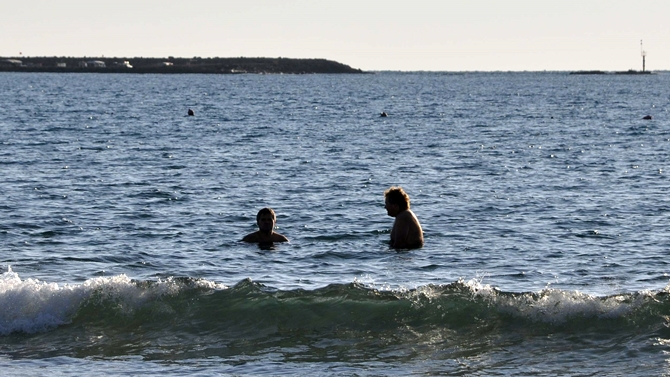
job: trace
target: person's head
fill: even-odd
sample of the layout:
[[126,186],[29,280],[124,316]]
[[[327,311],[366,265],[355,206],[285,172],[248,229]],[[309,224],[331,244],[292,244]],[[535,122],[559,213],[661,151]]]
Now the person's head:
[[385,200],[385,207],[389,216],[395,217],[399,213],[406,210],[410,209],[410,199],[407,193],[400,187],[391,187],[384,192]]
[[276,220],[276,216],[274,211],[270,208],[263,208],[258,212],[257,217],[257,222],[259,230],[265,233],[272,233],[275,225]]

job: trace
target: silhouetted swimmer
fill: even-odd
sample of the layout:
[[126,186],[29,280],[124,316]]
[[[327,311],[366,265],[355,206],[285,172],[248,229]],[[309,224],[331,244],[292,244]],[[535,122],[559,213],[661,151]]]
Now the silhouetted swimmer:
[[188,115],[190,116],[194,116],[194,111],[192,109],[188,109]]
[[388,117],[388,114],[386,112],[382,112],[380,115],[380,117]]
[[384,192],[385,200],[385,206],[388,215],[395,218],[390,237],[390,247],[401,249],[419,248],[423,246],[424,241],[422,228],[417,218],[410,208],[410,201],[409,197],[401,187],[392,187]]
[[647,120],[651,120],[653,119],[651,115],[647,115],[645,116],[641,119]]
[[241,241],[252,243],[257,243],[261,245],[267,245],[276,242],[289,242],[289,240],[283,235],[274,231],[276,220],[275,212],[270,208],[262,208],[257,215],[257,223],[259,230],[253,233],[246,235]]

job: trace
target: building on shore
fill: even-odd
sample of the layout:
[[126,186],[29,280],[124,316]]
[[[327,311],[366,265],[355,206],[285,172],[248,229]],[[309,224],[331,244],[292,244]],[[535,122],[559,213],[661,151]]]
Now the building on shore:
[[105,62],[98,60],[92,60],[94,61],[90,61],[86,62],[86,67],[93,68],[105,68],[106,66]]
[[23,62],[21,60],[13,59],[2,59],[4,60],[0,60],[0,66],[4,66],[19,67],[23,66]]

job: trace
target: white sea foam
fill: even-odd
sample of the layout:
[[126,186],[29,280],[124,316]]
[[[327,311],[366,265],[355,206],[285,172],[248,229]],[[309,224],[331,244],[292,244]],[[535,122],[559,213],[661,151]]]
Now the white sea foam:
[[643,305],[650,293],[642,292],[638,294],[625,294],[603,297],[594,296],[577,291],[567,291],[555,289],[544,289],[536,293],[524,293],[502,294],[496,288],[483,284],[477,280],[471,280],[466,283],[476,296],[484,297],[491,302],[499,309],[508,313],[525,317],[535,321],[556,324],[564,323],[570,319],[581,317],[614,318],[624,316]]
[[[171,278],[160,280],[148,287],[143,287],[135,283],[126,275],[92,278],[80,284],[65,284],[49,283],[34,279],[22,279],[8,266],[7,271],[0,275],[0,309],[0,335],[6,335],[15,332],[35,333],[52,329],[58,326],[70,323],[79,308],[84,301],[91,298],[94,293],[101,299],[111,299],[119,303],[119,309],[130,311],[157,297],[175,295],[185,288],[185,284],[176,279]],[[195,288],[216,289],[222,289],[226,287],[217,283],[205,280],[195,280],[191,286]]]
[[0,313],[0,334],[4,335],[19,331],[30,333],[46,330],[64,324],[68,323],[80,304],[90,293],[90,287],[68,285],[60,286],[55,283],[48,283],[33,279],[22,280],[9,266],[7,271],[0,276],[0,305],[3,309]]

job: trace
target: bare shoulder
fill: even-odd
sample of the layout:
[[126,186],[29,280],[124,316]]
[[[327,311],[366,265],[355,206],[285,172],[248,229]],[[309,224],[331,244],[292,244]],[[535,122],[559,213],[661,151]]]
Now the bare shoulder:
[[242,240],[242,242],[255,243],[281,242],[290,242],[284,235],[278,233],[274,233],[274,232],[270,235],[264,234],[259,231],[246,235]]
[[259,242],[259,239],[258,232],[254,232],[243,237],[242,242],[248,242],[250,243]]
[[395,219],[400,220],[404,223],[417,223],[418,225],[418,220],[414,213],[410,210],[408,209],[397,215],[399,216]]
[[272,241],[275,242],[289,242],[288,238],[281,234],[275,232],[272,236]]

